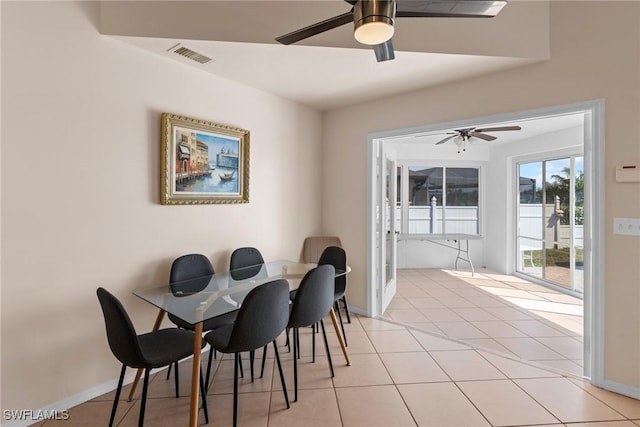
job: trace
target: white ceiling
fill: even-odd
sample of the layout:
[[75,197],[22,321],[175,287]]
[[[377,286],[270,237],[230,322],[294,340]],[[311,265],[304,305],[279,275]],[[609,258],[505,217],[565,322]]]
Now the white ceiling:
[[[405,18],[396,20],[393,42],[396,50],[396,60],[377,63],[372,49],[353,41],[353,26],[347,24],[289,46],[280,45],[273,40],[277,36],[350,10],[350,6],[342,0],[261,1],[153,1],[140,2],[114,1],[101,2],[101,32],[144,50],[238,83],[244,84],[323,111],[522,66],[548,59],[548,1],[511,0],[497,17],[489,19],[439,18]],[[504,144],[582,124],[583,117],[580,113],[512,123],[472,123],[474,127],[520,124],[522,131],[492,133],[497,139],[490,144]],[[394,142],[432,145],[446,136],[442,132],[421,132],[411,128],[407,137],[393,138]],[[178,44],[214,59],[206,64],[200,64],[173,52]]]
[[[521,127],[521,131],[507,131],[485,132],[498,138],[490,142],[486,142],[476,138],[473,143],[486,144],[490,145],[507,144],[525,140],[538,136],[584,125],[584,114],[580,113],[573,114],[563,114],[552,116],[534,118],[523,120],[504,122],[480,123],[464,127],[473,127],[477,128],[490,127],[509,126],[516,125]],[[420,131],[420,129],[414,129],[404,132],[400,136],[388,138],[388,141],[400,144],[417,144],[434,145],[445,137],[452,128],[434,131]],[[453,144],[452,140],[445,144]]]
[[[548,15],[545,2],[512,0],[494,19],[456,18],[400,18],[396,20],[393,41],[396,52],[396,60],[378,63],[371,48],[357,43],[353,38],[353,25],[347,24],[289,46],[277,44],[274,37],[348,11],[351,6],[342,0],[306,1],[152,1],[132,2],[102,1],[101,18],[101,32],[143,49],[230,80],[263,90],[323,111],[520,66],[548,59]],[[204,65],[178,55],[169,49],[179,43],[214,60]]]
[[[377,63],[373,51],[365,49],[248,43],[119,36],[121,40],[146,50],[199,69],[321,110],[327,110],[365,101],[468,78],[531,63],[532,59],[396,51],[396,60]],[[214,59],[206,64],[200,64],[168,50],[178,43],[183,46]]]

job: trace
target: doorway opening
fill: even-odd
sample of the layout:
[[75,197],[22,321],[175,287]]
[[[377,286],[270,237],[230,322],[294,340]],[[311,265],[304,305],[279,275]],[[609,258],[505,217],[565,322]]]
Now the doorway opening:
[[[421,223],[407,213],[410,211],[406,187],[411,182],[411,171],[455,170],[478,169],[478,174],[477,235],[467,242],[478,273],[488,272],[494,275],[515,277],[514,282],[523,279],[560,291],[569,297],[583,299],[584,307],[578,310],[585,316],[581,329],[583,373],[596,385],[603,382],[603,266],[602,262],[604,181],[602,160],[603,144],[603,102],[590,102],[371,134],[368,139],[369,167],[368,262],[368,313],[373,316],[382,316],[400,284],[389,288],[385,279],[389,274],[399,281],[414,269],[436,269],[454,274],[473,274],[472,270],[455,272],[452,261],[457,255],[433,244],[433,240],[442,240],[448,236],[434,238],[428,234],[438,230],[437,223]],[[500,142],[491,145],[467,140],[463,149],[453,144],[434,144],[442,139],[442,134],[458,128],[516,125],[523,125],[523,131],[512,139],[500,137]],[[561,129],[551,129],[552,124],[578,116],[580,124],[561,136],[579,133],[580,143],[560,146],[550,133],[562,134]],[[430,210],[448,212],[449,218],[454,219],[453,209],[462,210],[459,206],[439,203],[436,196],[435,210],[427,201],[421,210],[426,221]],[[388,250],[395,247],[397,267],[402,271],[396,276],[388,271]],[[447,191],[430,181],[429,194]],[[528,127],[541,127],[536,137],[523,132]],[[537,223],[536,233],[525,229],[526,220]],[[390,157],[397,163],[393,169],[387,165]],[[409,223],[420,232],[411,233]],[[394,187],[393,198],[386,188]],[[537,220],[529,211],[536,210]],[[531,180],[535,175],[535,190]],[[414,214],[421,209],[410,209]]]

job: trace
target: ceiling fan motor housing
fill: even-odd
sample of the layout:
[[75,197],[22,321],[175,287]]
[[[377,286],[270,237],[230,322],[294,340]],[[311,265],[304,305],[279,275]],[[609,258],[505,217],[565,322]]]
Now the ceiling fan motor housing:
[[[394,0],[360,0],[355,5],[353,11],[354,33],[358,41],[365,44],[377,44],[386,42],[393,34],[396,5]],[[386,27],[390,32],[385,40],[370,41],[358,36],[364,25],[373,24],[372,26]]]

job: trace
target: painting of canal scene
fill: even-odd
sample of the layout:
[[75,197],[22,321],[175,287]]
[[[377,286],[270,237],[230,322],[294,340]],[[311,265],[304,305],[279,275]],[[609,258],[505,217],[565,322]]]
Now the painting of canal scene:
[[162,117],[162,179],[161,200],[162,204],[201,204],[224,203],[248,203],[248,175],[249,131],[217,124],[164,113]]

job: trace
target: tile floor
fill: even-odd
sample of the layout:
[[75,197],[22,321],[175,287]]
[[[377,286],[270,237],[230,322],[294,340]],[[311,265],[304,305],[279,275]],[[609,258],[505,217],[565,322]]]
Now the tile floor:
[[459,271],[435,269],[398,269],[397,293],[384,315],[387,318],[415,328],[458,340],[470,345],[576,375],[583,375],[583,307],[582,300],[527,281],[517,277],[498,274],[485,269],[476,270],[473,277],[469,271]]
[[[300,365],[299,400],[286,409],[274,360],[269,357],[265,377],[251,382],[248,375],[241,381],[239,401],[239,425],[243,427],[302,426],[306,427],[409,426],[455,427],[509,426],[640,427],[640,401],[598,389],[578,377],[547,370],[449,339],[389,321],[353,316],[352,323],[346,326],[352,366],[345,366],[335,334],[328,333],[335,369],[335,378],[331,379],[323,346],[318,346],[316,363],[310,363],[310,330],[301,331],[302,358]],[[173,380],[167,381],[163,370],[152,374],[145,423],[149,427],[186,426],[188,417],[191,362],[180,363],[181,398],[174,398]],[[232,422],[232,360],[227,356],[216,361],[208,395],[210,427],[230,426]],[[112,392],[70,409],[70,419],[66,421],[45,421],[38,426],[107,426],[113,395]],[[137,426],[139,400],[129,403],[122,399],[117,413],[117,426],[124,427]],[[291,353],[287,353],[282,336],[279,340],[288,389],[293,385]],[[200,410],[200,426],[205,424]],[[122,396],[129,394],[126,386]]]

